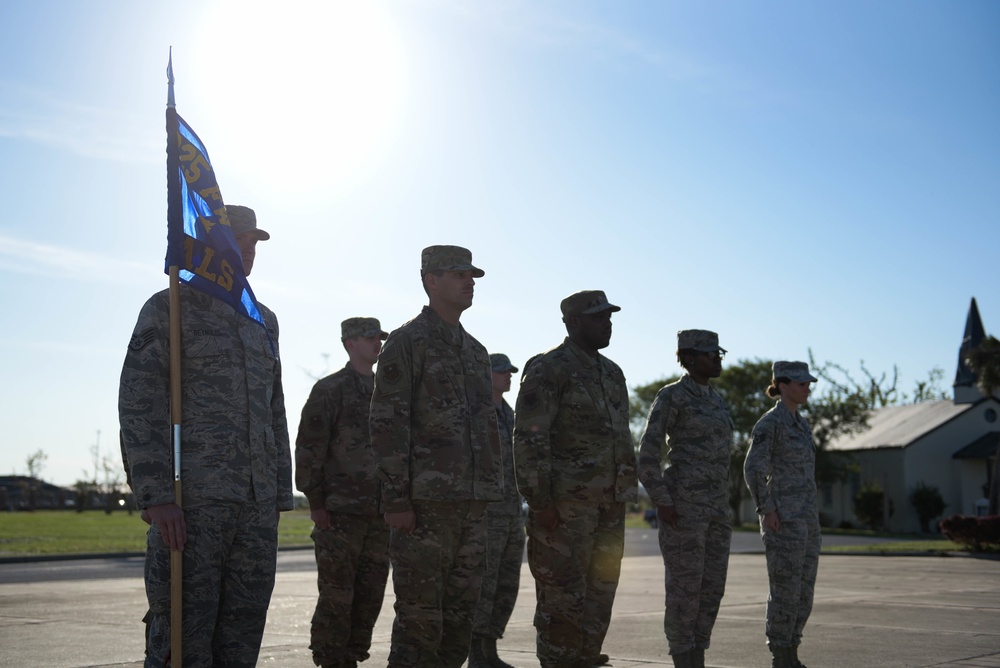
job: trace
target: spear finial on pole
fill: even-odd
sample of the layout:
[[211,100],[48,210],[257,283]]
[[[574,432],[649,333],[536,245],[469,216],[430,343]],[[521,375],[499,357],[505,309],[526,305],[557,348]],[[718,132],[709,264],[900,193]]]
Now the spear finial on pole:
[[175,108],[174,87],[174,77],[172,67],[172,46],[169,47],[168,66],[166,71],[167,75],[168,88],[167,103],[167,108]]

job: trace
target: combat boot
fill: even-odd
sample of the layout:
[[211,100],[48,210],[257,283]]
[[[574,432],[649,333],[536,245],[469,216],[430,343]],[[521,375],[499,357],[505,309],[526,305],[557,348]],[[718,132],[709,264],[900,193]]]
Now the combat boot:
[[792,663],[793,668],[807,668],[798,658],[797,653],[798,645],[790,647]]
[[705,668],[705,649],[700,649],[696,648],[691,651],[691,668]]
[[487,637],[481,639],[481,647],[485,658],[488,664],[493,668],[515,668],[501,659],[498,655],[496,646],[497,642],[496,638]]
[[671,654],[671,660],[672,658],[674,668],[694,668],[693,657],[693,651],[687,651],[687,652],[675,654]]
[[470,642],[470,646],[468,660],[467,668],[493,668],[487,658],[483,648],[483,639],[478,637],[473,637]]
[[772,661],[771,668],[796,668],[795,664],[793,661],[792,648],[788,647],[781,647],[771,646],[770,650],[772,654]]

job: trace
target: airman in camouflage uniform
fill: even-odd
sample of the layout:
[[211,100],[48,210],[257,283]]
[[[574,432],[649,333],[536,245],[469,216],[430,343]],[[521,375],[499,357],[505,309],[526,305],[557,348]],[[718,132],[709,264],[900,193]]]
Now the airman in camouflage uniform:
[[527,362],[515,408],[514,454],[517,484],[530,509],[527,524],[529,565],[536,582],[537,601],[534,622],[537,632],[537,655],[543,668],[575,668],[605,664],[609,656],[600,652],[609,624],[623,556],[625,504],[637,496],[636,463],[628,421],[628,393],[621,368],[598,352],[609,345],[611,334],[611,313],[621,309],[609,303],[602,290],[576,292],[562,301],[561,308],[568,335],[561,345]]
[[808,400],[811,383],[817,380],[809,371],[807,363],[779,361],[773,364],[773,380],[767,390],[768,397],[781,397],[753,428],[751,445],[744,464],[744,477],[757,509],[766,556],[769,581],[769,592],[766,615],[766,633],[775,668],[802,668],[797,656],[803,629],[811,612],[821,544],[815,476],[816,446],[809,426],[796,409]]
[[687,372],[681,379],[661,389],[652,403],[639,451],[639,478],[657,508],[660,547],[665,567],[665,604],[664,627],[674,665],[680,668],[704,668],[704,657],[725,589],[732,529],[728,507],[728,482],[733,431],[731,416],[722,398],[708,382],[721,374],[721,360],[726,351],[718,345],[718,334],[705,330],[678,331],[677,358]]
[[430,302],[417,317],[390,334],[378,358],[370,421],[372,442],[386,522],[390,527],[390,554],[396,603],[389,660],[390,668],[407,666],[458,668],[467,658],[485,558],[486,533],[485,512],[486,502],[502,500],[501,450],[492,394],[489,359],[485,348],[459,325],[460,314],[472,304],[475,280],[485,273],[471,264],[471,252],[456,246],[430,246],[422,252],[421,277]]
[[316,382],[303,410],[295,450],[297,488],[307,497],[314,526],[312,534],[316,556],[319,598],[311,623],[311,645],[314,663],[325,668],[352,668],[369,657],[372,631],[381,609],[389,567],[388,545],[389,531],[379,511],[378,485],[370,443],[369,416],[374,380],[372,369],[386,335],[376,318],[353,317],[341,322],[342,342],[350,358],[345,368]]
[[[208,666],[255,667],[275,576],[278,511],[292,509],[291,459],[277,348],[278,326],[274,313],[258,304],[267,329],[204,293],[181,285],[182,456],[183,500],[175,499],[169,401],[168,328],[168,290],[156,294],[142,307],[125,359],[120,382],[119,411],[123,442],[136,501],[153,521],[147,535],[145,578],[149,607],[145,666],[166,666],[170,648],[170,550],[183,550],[183,662],[186,668]],[[256,242],[270,236],[257,228],[254,212],[246,207],[227,206],[228,217],[241,250],[246,275],[251,274]]]
[[514,474],[513,445],[514,412],[502,395],[510,389],[512,373],[519,372],[506,354],[491,354],[493,398],[499,426],[500,441],[503,451],[504,499],[487,506],[488,534],[486,568],[483,576],[478,607],[469,654],[469,668],[513,668],[497,655],[497,640],[502,638],[516,602],[525,543],[524,516]]

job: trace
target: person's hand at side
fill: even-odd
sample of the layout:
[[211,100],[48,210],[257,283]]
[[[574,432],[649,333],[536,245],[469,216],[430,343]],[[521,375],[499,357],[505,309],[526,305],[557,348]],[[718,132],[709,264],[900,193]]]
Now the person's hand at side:
[[547,531],[551,531],[558,527],[560,521],[560,517],[558,509],[554,504],[544,509],[531,511],[535,522],[543,529]]
[[391,513],[385,513],[384,520],[389,527],[401,530],[406,533],[412,533],[416,526],[416,516],[413,510]]
[[665,523],[673,528],[677,528],[678,517],[676,509],[676,506],[672,505],[657,506],[657,517],[659,521]]
[[165,543],[170,550],[183,551],[187,539],[186,526],[183,511],[175,502],[150,506],[146,510],[152,523],[156,525]]

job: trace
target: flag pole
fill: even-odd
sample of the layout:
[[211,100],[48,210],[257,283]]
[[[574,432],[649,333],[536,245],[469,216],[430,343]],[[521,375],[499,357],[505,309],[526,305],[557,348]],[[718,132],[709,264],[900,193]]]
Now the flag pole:
[[[182,402],[181,381],[181,324],[179,278],[179,265],[176,258],[169,265],[169,384],[175,503],[182,508],[181,443]],[[174,248],[169,237],[183,233],[183,218],[180,186],[178,180],[180,161],[178,150],[178,119],[175,105],[171,47],[167,70],[168,86],[166,117],[167,137],[168,217],[168,247]],[[170,550],[170,580],[171,586],[170,603],[171,635],[170,664],[173,668],[182,668],[183,656],[182,650],[183,626],[182,602],[183,598],[183,552],[176,550]]]

